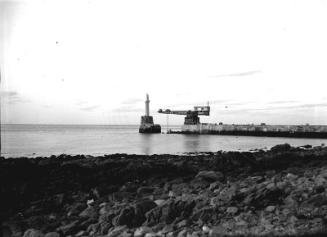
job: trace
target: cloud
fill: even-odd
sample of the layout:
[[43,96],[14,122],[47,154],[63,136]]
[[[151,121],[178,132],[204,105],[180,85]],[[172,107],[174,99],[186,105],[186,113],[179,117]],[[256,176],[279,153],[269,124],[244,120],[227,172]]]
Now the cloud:
[[249,71],[236,73],[226,74],[222,74],[210,76],[208,77],[212,78],[216,78],[231,77],[238,77],[249,76],[260,73],[262,72],[259,70],[252,70],[254,71]]
[[81,108],[80,109],[84,111],[93,111],[101,106],[99,105],[92,105],[94,106],[89,106]]
[[76,102],[76,105],[81,106],[79,105],[84,105],[88,103],[87,101],[80,101]]
[[12,104],[22,102],[28,102],[28,100],[22,97],[18,92],[14,91],[2,91],[1,94],[2,99],[8,103],[8,104]]
[[45,108],[53,108],[53,105],[46,104],[42,106]]
[[141,102],[143,102],[143,100],[139,98],[130,98],[122,102],[123,105],[133,105],[137,104]]
[[283,110],[288,109],[286,110],[299,109],[305,109],[316,108],[327,107],[327,103],[316,103],[314,104],[301,104],[297,105],[281,106],[274,106],[268,107],[270,106],[263,108],[252,108],[244,109],[246,108],[238,109],[236,110],[240,111],[250,112],[253,111],[270,111]]
[[180,93],[176,93],[175,96],[178,97],[187,96],[191,94],[190,92],[178,92]]
[[280,101],[273,101],[268,103],[271,104],[282,104],[295,103],[299,101],[289,100],[282,100]]
[[225,99],[221,99],[219,100],[213,100],[208,102],[211,104],[223,104],[233,101],[231,100],[227,100],[229,99],[223,100]]
[[289,108],[312,108],[327,107],[327,103],[318,103],[314,104],[304,104],[296,106],[286,106]]
[[144,112],[144,108],[139,108],[132,106],[128,105],[130,106],[122,106],[113,110],[113,112],[123,113],[130,112],[135,112],[139,113]]
[[219,105],[230,106],[234,105],[232,106],[239,105],[245,105],[250,103],[249,101],[239,102],[241,101],[229,100],[212,100],[214,101],[209,101],[209,105]]

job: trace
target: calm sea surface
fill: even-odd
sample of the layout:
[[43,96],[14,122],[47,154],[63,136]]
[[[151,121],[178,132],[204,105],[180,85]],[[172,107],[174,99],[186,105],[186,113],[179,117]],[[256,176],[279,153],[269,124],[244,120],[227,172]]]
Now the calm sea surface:
[[[316,145],[327,144],[327,139],[280,138],[258,137],[230,136],[208,135],[191,135],[169,134],[138,134],[138,126],[132,125],[27,125],[1,125],[1,155],[5,157],[14,157],[25,156],[30,157],[55,155],[64,154],[72,154],[99,155],[117,153],[142,154],[178,154],[186,152],[199,152],[225,150],[225,151],[236,150],[248,150],[258,148],[269,148],[277,144],[286,143],[296,146],[307,145],[305,144]],[[164,127],[162,132],[167,132]],[[175,129],[179,127],[169,127]]]

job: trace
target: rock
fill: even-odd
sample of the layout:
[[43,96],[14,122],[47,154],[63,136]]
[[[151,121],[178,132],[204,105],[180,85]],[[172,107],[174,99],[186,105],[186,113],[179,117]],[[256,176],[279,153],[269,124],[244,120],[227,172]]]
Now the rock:
[[149,227],[143,226],[138,228],[137,228],[134,233],[134,237],[141,237],[148,233],[152,233],[154,231]]
[[142,201],[138,201],[134,206],[135,210],[135,214],[138,216],[139,215],[143,215],[150,210],[156,207],[157,207],[157,205],[154,201],[150,200],[140,200]]
[[[90,235],[94,235],[95,233],[99,233],[99,230],[102,223],[101,224],[99,223],[95,223],[90,225],[89,225],[86,230]],[[102,234],[107,234],[108,232],[108,231],[112,225],[105,231],[107,232],[100,232]]]
[[193,211],[193,213],[191,219],[194,221],[201,220],[201,221],[206,223],[207,222],[210,220],[215,219],[215,211],[213,207],[205,207],[199,210]]
[[290,180],[294,180],[298,178],[298,176],[291,173],[288,173],[286,176],[286,178]]
[[276,185],[274,183],[270,183],[265,187],[269,190],[275,190],[276,189]]
[[200,171],[196,176],[196,178],[201,178],[205,180],[214,182],[215,181],[220,181],[224,179],[224,175],[221,172],[217,171]]
[[13,237],[11,236],[17,237],[15,236],[19,237],[23,236],[24,231],[23,230],[19,223],[9,222],[3,222],[2,224],[0,220],[0,236],[5,237]]
[[174,192],[173,191],[169,191],[168,196],[171,198],[176,196]]
[[323,178],[327,179],[327,169],[325,166],[324,169],[321,170],[320,174]]
[[200,231],[194,231],[189,235],[186,236],[188,237],[199,237],[203,236]]
[[154,233],[146,233],[144,237],[155,237],[158,236]]
[[207,226],[205,224],[202,228],[202,231],[207,234],[208,233],[209,233],[211,229]]
[[110,230],[109,231],[107,236],[110,237],[117,237],[122,235],[125,230],[127,230],[127,226],[117,226],[115,227]]
[[76,237],[88,236],[88,233],[86,231],[82,230],[78,232],[75,236]]
[[320,207],[327,204],[327,195],[326,197],[325,193],[319,193],[321,194],[317,194],[310,197],[309,199],[302,203],[302,205],[307,206],[314,205],[312,206]]
[[315,179],[315,184],[318,186],[322,186],[326,185],[327,181],[326,178],[321,175],[318,175]]
[[166,201],[164,199],[159,199],[154,201],[158,207],[159,206],[161,205]]
[[44,237],[60,237],[59,233],[55,232],[51,232],[47,233]]
[[120,237],[132,237],[133,235],[133,233],[129,232],[126,230],[121,234],[120,233]]
[[287,208],[284,208],[282,211],[283,215],[287,216],[288,215],[292,212]]
[[268,212],[272,212],[275,211],[276,207],[274,206],[267,206],[265,210]]
[[104,204],[98,207],[100,208],[99,213],[100,217],[102,215],[104,215],[110,211],[111,209],[111,205],[110,205],[107,203]]
[[77,220],[75,221],[74,221],[69,224],[62,226],[59,227],[55,230],[58,232],[62,232],[65,236],[75,233],[79,230],[78,223],[80,222]]
[[188,226],[189,222],[185,219],[181,221],[176,224],[177,228],[179,229],[183,227]]
[[166,234],[170,232],[173,232],[174,228],[173,224],[168,224],[170,225],[165,225],[161,231],[162,234]]
[[325,192],[325,187],[321,185],[314,187],[314,192],[317,193],[321,193]]
[[107,231],[112,227],[112,223],[104,222],[102,223],[100,223],[99,230],[100,234],[103,235],[109,232]]
[[94,207],[92,206],[90,206],[88,207],[79,214],[80,217],[84,218],[88,218],[97,219],[98,215],[98,214]]
[[155,189],[154,187],[144,186],[142,187],[141,187],[137,189],[137,193],[140,195],[146,195],[153,194],[153,193]]
[[209,190],[213,191],[214,190],[219,189],[217,188],[221,187],[222,183],[220,181],[216,181],[216,182],[211,183],[209,187]]
[[168,234],[164,237],[175,237],[176,236],[174,232],[171,232],[167,233]]
[[70,207],[67,214],[68,217],[77,215],[83,211],[87,206],[85,203],[77,202],[79,203],[75,203],[71,206]]
[[30,229],[26,230],[23,236],[24,237],[44,237],[44,235],[41,231],[34,229]]
[[228,213],[234,215],[238,212],[238,208],[236,207],[228,207],[226,211]]
[[216,226],[212,228],[209,233],[209,237],[222,237],[227,236],[226,229],[224,227],[220,226]]
[[90,199],[86,201],[88,202],[86,203],[89,207],[90,206],[94,203],[94,199]]
[[147,213],[146,214],[146,224],[150,226],[163,222],[167,224],[171,224],[177,217],[183,218],[184,219],[188,217],[192,214],[193,209],[195,205],[195,201],[190,198],[186,200],[180,200],[176,199],[176,200],[171,199],[166,202],[160,206],[157,207],[151,210]]
[[122,226],[126,225],[130,227],[133,225],[133,221],[135,216],[134,209],[134,208],[129,206],[124,208],[120,211],[119,215],[114,218],[113,223],[116,226]]
[[271,150],[273,152],[282,152],[289,151],[291,148],[291,146],[287,143],[283,144],[279,144],[272,147]]
[[177,236],[178,237],[186,237],[187,233],[187,230],[185,229],[181,231],[180,231]]

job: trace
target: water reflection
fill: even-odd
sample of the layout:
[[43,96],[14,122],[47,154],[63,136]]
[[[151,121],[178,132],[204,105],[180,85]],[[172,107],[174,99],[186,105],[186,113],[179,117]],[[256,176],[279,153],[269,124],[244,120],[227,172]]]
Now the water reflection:
[[200,145],[200,141],[196,135],[183,135],[184,145],[184,150],[191,151],[196,151],[198,150]]
[[140,134],[141,138],[141,142],[140,144],[141,148],[141,152],[144,154],[148,155],[152,154],[153,140],[153,134]]

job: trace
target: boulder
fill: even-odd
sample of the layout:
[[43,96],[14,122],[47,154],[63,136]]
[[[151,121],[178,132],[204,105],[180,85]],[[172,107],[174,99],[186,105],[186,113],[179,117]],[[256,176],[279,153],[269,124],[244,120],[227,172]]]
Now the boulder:
[[116,216],[113,220],[113,224],[116,226],[123,226],[125,225],[129,227],[133,226],[133,221],[135,216],[134,209],[133,207],[129,206],[124,208],[120,211],[120,212],[118,216]]
[[75,221],[74,221],[69,224],[62,226],[59,227],[55,230],[58,232],[64,233],[63,234],[64,236],[68,236],[68,235],[76,233],[78,230],[79,232],[79,227],[78,225],[79,221],[77,220]]
[[154,231],[149,227],[144,226],[137,228],[134,233],[134,237],[142,237],[146,234],[148,233],[152,233]]
[[221,226],[216,226],[212,228],[209,233],[209,237],[220,237],[227,236],[227,233],[225,228]]
[[197,221],[200,220],[205,223],[211,220],[215,219],[215,211],[213,207],[205,207],[199,210],[194,210],[192,215],[191,218],[193,221]]
[[51,232],[47,233],[44,237],[60,237],[60,234],[56,232]]
[[238,208],[233,206],[232,207],[228,207],[226,211],[228,214],[234,215],[238,212]]
[[276,207],[271,205],[269,206],[267,206],[265,210],[268,212],[272,212],[275,211]]
[[154,201],[157,206],[163,205],[162,204],[166,201],[163,199],[159,199]]
[[93,206],[90,206],[88,207],[79,214],[80,217],[85,218],[97,219],[98,215],[97,211],[96,210]]
[[23,236],[24,237],[44,237],[44,235],[41,231],[34,229],[30,229],[26,230]]
[[72,216],[79,215],[87,206],[86,204],[81,202],[76,202],[78,203],[75,203],[71,206],[69,207],[68,211],[67,216]]
[[127,230],[127,226],[117,226],[109,230],[108,235],[106,236],[111,237],[116,237],[120,236]]
[[213,191],[221,187],[222,185],[223,184],[219,181],[217,181],[212,183],[211,183],[209,187],[209,190]]
[[153,194],[153,193],[155,189],[154,187],[144,186],[142,187],[141,187],[137,189],[137,193],[140,195],[148,195]]
[[195,206],[195,201],[190,198],[191,199],[185,200],[175,200],[171,199],[166,202],[160,206],[156,207],[148,212],[146,214],[146,224],[150,226],[163,222],[167,224],[171,224],[177,217],[184,218],[184,219],[189,217],[192,213],[193,209]]
[[177,236],[178,237],[186,237],[187,235],[187,230],[185,229],[181,231],[180,231]]
[[316,207],[320,207],[324,205],[327,205],[327,195],[326,197],[325,193],[319,193],[321,194],[317,194],[310,197],[310,198],[301,204],[304,206],[311,206],[311,205]]
[[279,144],[272,147],[271,150],[273,152],[282,152],[289,151],[291,148],[291,146],[287,143],[283,144]]
[[133,224],[134,226],[138,226],[142,224],[146,219],[145,214],[149,211],[157,206],[155,202],[151,200],[142,200],[138,202],[134,205],[134,215],[135,213]]

